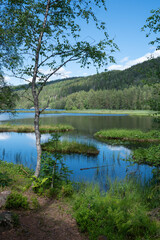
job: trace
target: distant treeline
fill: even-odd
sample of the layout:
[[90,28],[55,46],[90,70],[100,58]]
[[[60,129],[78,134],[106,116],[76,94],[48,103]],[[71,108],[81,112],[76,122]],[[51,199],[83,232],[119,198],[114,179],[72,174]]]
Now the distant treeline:
[[[65,109],[148,109],[155,108],[155,106],[151,105],[150,100],[157,97],[154,90],[153,85],[160,89],[160,80],[158,74],[160,71],[160,58],[156,58],[136,65],[130,68],[123,71],[114,71],[106,72],[87,77],[83,77],[68,79],[61,81],[51,82],[45,86],[40,96],[40,107],[45,107],[47,104],[49,98],[50,100],[48,107],[50,108]],[[20,99],[17,103],[17,108],[29,108],[33,107],[33,103],[25,99],[25,100]],[[20,86],[16,89],[20,97],[24,91],[22,90],[22,86]],[[30,88],[27,92],[27,97],[31,95]],[[26,86],[23,86],[25,90]]]

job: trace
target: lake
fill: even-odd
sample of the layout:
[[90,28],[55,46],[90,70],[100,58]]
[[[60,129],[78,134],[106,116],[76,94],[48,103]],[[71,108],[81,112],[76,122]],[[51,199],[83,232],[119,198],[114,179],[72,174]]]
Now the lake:
[[[93,144],[98,148],[99,152],[97,157],[74,154],[70,155],[64,155],[63,159],[69,169],[73,171],[73,173],[70,178],[75,181],[86,181],[99,183],[104,187],[108,178],[112,180],[117,179],[123,179],[127,175],[131,176],[135,175],[140,178],[144,182],[148,181],[152,176],[152,167],[145,165],[137,165],[131,166],[130,163],[123,160],[128,158],[131,152],[131,148],[123,145],[114,146],[98,141],[93,137],[94,133],[102,129],[116,128],[139,129],[146,131],[156,128],[156,124],[154,122],[152,117],[119,115],[109,114],[102,115],[100,114],[77,114],[62,113],[58,114],[42,114],[40,122],[42,124],[67,124],[71,125],[76,129],[72,132],[63,134],[62,139],[66,139],[70,141],[74,139],[79,142]],[[36,158],[35,135],[32,133],[0,133],[0,159],[10,162],[22,164],[30,168],[35,169],[36,165]],[[19,113],[14,116],[10,116],[7,114],[0,114],[0,124],[8,122],[16,124],[33,124],[34,113]],[[42,142],[46,141],[50,138],[50,134],[42,134]],[[86,170],[81,170],[82,168],[86,168]]]

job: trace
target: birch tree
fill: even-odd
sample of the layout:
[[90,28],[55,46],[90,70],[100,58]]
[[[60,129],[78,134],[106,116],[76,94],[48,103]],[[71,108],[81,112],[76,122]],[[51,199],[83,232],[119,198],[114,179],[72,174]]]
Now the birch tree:
[[[40,141],[41,137],[39,129],[39,120],[41,112],[46,108],[40,110],[39,105],[39,96],[45,85],[49,81],[51,77],[57,74],[61,68],[65,67],[67,63],[77,62],[82,67],[91,65],[96,67],[97,69],[111,61],[112,63],[114,60],[112,53],[117,49],[117,45],[110,39],[104,22],[97,19],[96,14],[96,9],[103,8],[104,12],[106,9],[105,0],[62,0],[58,1],[50,0],[0,0],[1,6],[0,12],[1,20],[1,30],[5,42],[3,42],[2,49],[6,53],[6,46],[12,46],[12,43],[8,37],[7,32],[11,35],[11,39],[15,41],[17,47],[13,48],[18,64],[18,70],[14,66],[13,62],[14,56],[7,60],[9,62],[4,66],[11,70],[16,78],[20,78],[28,82],[28,87],[32,88],[32,96],[31,100],[35,109],[34,125],[36,138],[37,156],[37,165],[35,175],[37,177],[39,176],[41,163],[41,146]],[[96,29],[100,31],[104,36],[102,40],[97,41],[90,36],[83,39],[81,37],[81,32],[82,28],[86,28],[89,23],[95,24]],[[48,73],[45,74],[46,69]],[[5,62],[3,58],[3,63]]]

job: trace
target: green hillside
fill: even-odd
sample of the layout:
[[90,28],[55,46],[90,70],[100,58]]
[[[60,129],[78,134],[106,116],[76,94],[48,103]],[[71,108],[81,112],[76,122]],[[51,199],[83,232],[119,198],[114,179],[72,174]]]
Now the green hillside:
[[[49,82],[44,88],[41,94],[40,99],[40,106],[45,107],[49,97],[50,102],[48,107],[52,108],[63,109],[131,109],[150,109],[149,100],[154,96],[156,96],[155,89],[149,85],[152,84],[156,84],[156,89],[159,88],[160,80],[158,74],[160,71],[160,57],[155,59],[149,60],[131,67],[131,68],[121,71],[110,71],[86,77],[82,77],[59,80],[53,82]],[[33,103],[27,100],[23,100],[23,102],[21,98],[17,103],[17,108],[29,108],[33,107]],[[24,91],[20,85],[17,89],[20,97]],[[29,89],[27,92],[27,96],[31,94]]]

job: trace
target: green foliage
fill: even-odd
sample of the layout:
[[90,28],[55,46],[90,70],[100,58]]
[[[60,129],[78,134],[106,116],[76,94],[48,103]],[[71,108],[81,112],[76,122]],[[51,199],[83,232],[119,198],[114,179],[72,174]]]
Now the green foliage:
[[19,220],[19,216],[15,213],[12,213],[12,218],[14,227],[15,227],[19,226],[20,222]]
[[112,240],[137,239],[152,239],[157,235],[160,234],[158,231],[158,227],[149,217],[147,213],[148,210],[145,201],[145,194],[143,190],[134,182],[130,181],[125,183],[119,182],[115,182],[106,193],[100,192],[99,188],[91,186],[85,189],[81,189],[81,191],[76,194],[74,204],[74,214],[77,222],[81,230],[88,233],[90,239],[95,240],[101,235],[107,236],[107,238]]
[[[65,108],[69,110],[78,109],[147,109],[152,109],[153,105],[150,105],[150,100],[154,98],[156,102],[157,95],[154,94],[155,89],[154,84],[159,84],[159,79],[157,73],[159,70],[160,58],[156,58],[137,65],[123,71],[111,71],[91,76],[86,77],[82,77],[71,79],[62,80],[60,81],[50,82],[44,87],[43,91],[40,96],[40,106],[43,107],[47,104],[46,96],[51,96],[49,107],[52,108],[63,109]],[[28,101],[17,101],[17,108],[27,108]],[[22,89],[17,92],[22,96]],[[153,86],[147,86],[148,83],[153,84]],[[30,89],[27,94],[31,95]]]
[[[1,73],[1,70],[0,72],[0,113],[2,113],[5,109],[5,111],[9,111],[13,110],[14,106],[15,108],[15,103],[18,99],[18,95],[17,94],[11,87],[6,84],[3,77]],[[0,59],[1,61],[1,56]]]
[[93,145],[79,143],[75,141],[57,141],[57,142],[56,146],[54,141],[49,141],[49,142],[42,144],[42,150],[52,153],[56,152],[63,153],[63,154],[66,153],[68,154],[73,153],[81,154],[92,155],[97,155],[99,152],[95,146]]
[[[42,194],[44,193],[46,189],[48,189],[52,188],[55,195],[61,188],[63,182],[63,185],[65,180],[66,182],[68,177],[72,171],[68,170],[68,167],[66,167],[62,159],[62,155],[56,151],[52,154],[48,152],[43,152],[41,158],[41,167],[39,179],[34,176],[32,179],[34,179],[32,188],[33,188],[34,191],[40,194]],[[53,147],[57,148],[57,143],[58,145],[60,135],[58,133],[54,133],[53,135],[52,133],[52,139],[49,140],[49,142],[52,142],[53,146]]]
[[22,191],[26,190],[31,184],[31,180],[30,178],[33,173],[31,170],[21,165],[10,163],[5,162],[0,160],[0,182],[2,183],[3,187],[5,187],[9,186],[13,189],[19,191],[19,190]]
[[160,132],[156,130],[153,130],[148,132],[144,132],[140,130],[136,129],[132,130],[124,129],[109,129],[107,130],[102,130],[96,133],[95,134],[94,136],[102,140],[106,140],[110,139],[117,140],[119,139],[123,141],[147,141],[149,142],[158,141],[156,142],[160,141]]
[[[0,125],[0,132],[34,132],[34,126],[30,125],[15,125],[7,124],[4,124]],[[40,128],[40,132],[43,133],[62,132],[66,132],[71,131],[74,129],[72,126],[68,125],[56,124],[58,125],[41,125]]]
[[[142,29],[143,31],[147,29],[148,31],[149,29],[149,33],[146,34],[146,37],[148,37],[152,34],[150,33],[159,34],[160,33],[160,8],[155,9],[157,10],[151,10],[151,14],[152,14],[151,16],[147,18],[146,23],[143,27]],[[155,45],[157,45],[157,49],[160,49],[160,39],[158,34],[158,37],[156,37],[156,39],[151,41],[150,44]]]
[[27,199],[28,198],[22,195],[23,194],[16,192],[14,192],[10,194],[7,199],[5,206],[5,208],[10,209],[18,209],[20,208],[27,209],[29,208],[29,204]]
[[[149,42],[149,44],[156,45],[158,51],[160,48],[160,39],[159,35],[160,31],[160,8],[155,9],[157,10],[151,10],[151,16],[147,18],[146,23],[143,27],[142,29],[143,31],[147,29],[149,31],[146,35],[146,37],[148,37],[153,33],[158,35],[155,39]],[[155,110],[157,112],[155,113],[156,117],[155,120],[159,122],[160,122],[160,116],[159,118],[160,112],[160,75],[160,65],[156,63],[157,66],[155,66],[157,69],[157,71],[155,72],[157,76],[157,84],[155,85],[152,84],[154,83],[150,83],[154,90],[153,94],[154,94],[150,101],[151,108]],[[150,76],[152,76],[152,72],[150,72]]]
[[129,159],[133,162],[140,164],[146,164],[157,167],[160,167],[160,144],[158,145],[153,145],[148,148],[139,148],[133,151],[132,155],[133,156]]
[[63,182],[62,185],[61,189],[59,193],[59,197],[63,197],[61,198],[66,197],[71,197],[72,196],[74,191],[73,184],[70,182],[65,183],[67,182]]
[[40,207],[40,205],[38,201],[37,197],[32,197],[31,199],[32,205],[35,210],[38,210]]
[[43,194],[44,190],[46,186],[47,181],[48,183],[49,178],[48,177],[42,178],[38,177],[40,178],[38,178],[34,176],[30,179],[32,179],[32,188],[34,192],[41,194]]
[[1,187],[5,187],[11,185],[12,181],[12,179],[8,176],[7,172],[3,172],[2,174],[0,171],[0,185]]

